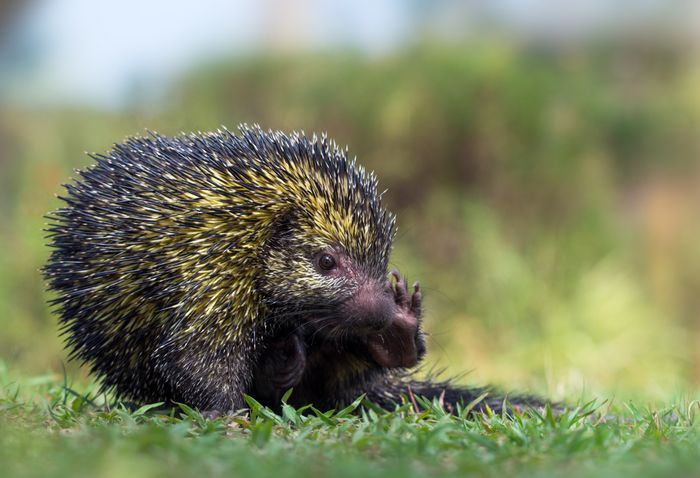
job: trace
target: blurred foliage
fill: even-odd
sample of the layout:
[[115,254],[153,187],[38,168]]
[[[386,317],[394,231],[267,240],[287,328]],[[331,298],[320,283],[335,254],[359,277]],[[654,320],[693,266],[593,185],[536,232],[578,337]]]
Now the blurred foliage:
[[285,403],[279,415],[247,396],[250,413],[232,414],[211,420],[184,404],[173,410],[154,404],[131,408],[97,392],[93,383],[78,391],[50,375],[31,377],[9,373],[0,360],[0,455],[3,477],[147,477],[236,476],[405,478],[477,476],[482,477],[656,477],[697,476],[700,469],[700,432],[697,401],[675,400],[659,408],[636,405],[589,402],[555,415],[551,409],[515,411],[508,414],[480,413],[469,416],[467,407],[456,416],[447,414],[438,402],[415,397],[387,413],[359,399],[342,410],[321,411],[307,406],[299,410]]
[[399,234],[392,262],[412,279],[420,279],[427,294],[426,326],[431,334],[430,362],[453,373],[474,370],[464,381],[495,382],[507,388],[527,388],[559,398],[598,393],[662,398],[697,385],[700,378],[700,323],[697,311],[700,282],[700,219],[696,210],[700,180],[697,131],[700,110],[699,65],[677,48],[655,44],[635,43],[562,50],[519,48],[498,40],[458,47],[424,44],[387,57],[369,58],[352,52],[239,59],[203,67],[173,85],[157,104],[136,97],[131,107],[120,113],[62,109],[0,111],[0,324],[0,357],[24,370],[58,369],[63,356],[38,270],[48,254],[42,235],[43,215],[59,205],[55,195],[74,169],[91,163],[83,150],[102,152],[128,135],[145,134],[144,128],[170,134],[257,122],[264,128],[327,133],[379,176],[388,205],[399,213]]

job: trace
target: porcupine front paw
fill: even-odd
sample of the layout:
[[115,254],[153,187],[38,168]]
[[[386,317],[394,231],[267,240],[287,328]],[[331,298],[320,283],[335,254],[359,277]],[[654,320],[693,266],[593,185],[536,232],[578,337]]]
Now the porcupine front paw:
[[368,340],[368,346],[370,353],[378,363],[388,368],[409,367],[416,365],[425,353],[425,345],[424,334],[421,328],[422,302],[422,295],[418,281],[413,286],[413,292],[409,294],[405,278],[398,271],[394,270],[392,276],[395,282],[391,287],[394,295],[395,309],[393,320],[388,328],[376,334],[371,335]]
[[277,341],[272,345],[277,350],[271,351],[277,356],[276,367],[272,372],[270,379],[273,385],[279,390],[283,392],[295,386],[300,382],[304,372],[306,364],[306,351],[302,339],[296,334],[292,334],[281,341]]
[[301,380],[306,368],[306,348],[302,339],[298,334],[294,333],[271,341],[262,356],[255,372],[251,392],[254,398],[264,404],[274,408],[278,406],[283,395],[287,390],[297,385]]
[[414,330],[414,342],[418,361],[423,358],[426,352],[425,335],[421,326],[422,314],[422,294],[418,280],[413,285],[413,292],[409,295],[406,279],[397,270],[393,270],[392,275],[396,282],[394,289],[395,301],[399,309],[396,320],[410,331]]

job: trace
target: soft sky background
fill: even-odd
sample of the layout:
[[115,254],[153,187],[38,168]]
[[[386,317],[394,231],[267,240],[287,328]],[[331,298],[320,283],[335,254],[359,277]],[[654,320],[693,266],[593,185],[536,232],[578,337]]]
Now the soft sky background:
[[668,2],[657,0],[576,0],[564,2],[547,2],[543,0],[496,0],[466,1],[444,0],[361,0],[349,2],[326,0],[227,0],[199,0],[195,1],[147,0],[96,1],[92,0],[35,0],[20,12],[2,37],[0,48],[0,99],[34,105],[76,103],[104,107],[119,107],[132,94],[146,92],[155,97],[167,82],[194,65],[225,56],[251,54],[266,50],[331,49],[339,47],[359,49],[370,54],[381,54],[426,36],[448,41],[497,32],[525,41],[536,41],[559,45],[594,38],[601,33],[616,34],[638,30],[652,33],[656,29],[668,29],[690,37],[700,29],[698,2],[687,0]]

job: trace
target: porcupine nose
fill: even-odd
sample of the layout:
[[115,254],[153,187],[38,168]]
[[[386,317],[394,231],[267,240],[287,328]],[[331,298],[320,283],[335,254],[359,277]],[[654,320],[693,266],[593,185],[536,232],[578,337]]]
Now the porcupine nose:
[[391,325],[394,313],[394,308],[393,293],[389,281],[385,283],[369,280],[359,287],[352,302],[350,314],[356,321],[356,326],[370,333],[380,331],[385,329]]

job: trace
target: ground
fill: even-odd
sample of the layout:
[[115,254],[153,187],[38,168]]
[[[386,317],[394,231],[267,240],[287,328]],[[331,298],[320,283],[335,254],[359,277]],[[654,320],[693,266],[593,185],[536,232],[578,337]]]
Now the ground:
[[359,400],[346,410],[323,413],[315,409],[297,410],[287,406],[279,416],[249,400],[250,412],[214,420],[204,419],[199,413],[184,406],[175,410],[164,410],[155,404],[138,408],[123,405],[95,392],[95,385],[71,386],[52,375],[41,377],[13,377],[0,373],[0,460],[3,477],[42,476],[101,476],[137,478],[155,476],[272,476],[276,477],[373,476],[542,476],[685,476],[700,474],[700,428],[698,424],[698,402],[681,400],[665,406],[650,408],[631,403],[616,404],[592,402],[576,406],[558,416],[550,411],[514,413],[510,416],[488,414],[453,416],[444,413],[437,403],[410,400],[393,412],[379,411]]

